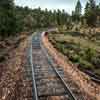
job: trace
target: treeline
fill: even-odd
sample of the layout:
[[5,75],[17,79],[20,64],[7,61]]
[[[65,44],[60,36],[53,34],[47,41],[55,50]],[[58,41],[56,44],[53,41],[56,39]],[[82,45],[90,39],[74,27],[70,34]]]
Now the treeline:
[[14,34],[24,31],[32,31],[37,28],[52,27],[60,25],[63,25],[69,23],[69,20],[67,20],[71,17],[63,10],[62,11],[58,10],[53,12],[51,11],[46,10],[48,9],[42,10],[40,9],[42,8],[32,9],[31,9],[27,7],[23,7],[15,6],[14,2],[12,1],[14,0],[1,0],[0,3],[0,36],[4,37],[12,35],[16,35]]
[[97,23],[99,22],[100,25],[100,2],[97,6],[95,0],[88,0],[88,2],[87,2],[84,10],[84,14],[82,16],[82,5],[80,1],[81,0],[78,0],[77,5],[76,3],[75,11],[72,11],[72,22],[78,23],[81,22],[83,26],[84,24],[86,27],[86,25],[90,27],[96,27]]
[[98,5],[96,5],[95,0],[88,0],[87,5],[86,3],[85,12],[83,16],[82,13],[82,6],[80,1],[78,0],[77,4],[75,8],[75,11],[72,12],[72,15],[70,15],[63,10],[62,11],[58,9],[58,10],[51,11],[46,9],[45,10],[41,10],[41,8],[33,9],[31,9],[27,7],[23,7],[15,6],[14,1],[12,0],[1,0],[0,3],[0,36],[4,37],[12,35],[16,35],[14,34],[25,31],[33,31],[34,29],[41,28],[50,27],[67,26],[67,28],[73,24],[71,23],[75,23],[77,24],[81,22],[83,26],[84,25],[86,24],[86,25],[94,27],[97,23],[97,18],[100,22],[100,4]]
[[[64,25],[70,22],[69,21],[70,16],[63,10],[62,11],[58,10],[56,12],[56,10],[52,12],[51,10],[46,10],[48,9],[42,10],[40,9],[42,8],[33,9],[33,10],[27,7],[20,7],[16,6],[16,16],[19,27],[20,32],[21,31],[25,30],[27,31],[31,30],[35,28],[39,28],[52,27],[60,25]],[[19,26],[21,25],[22,27]]]

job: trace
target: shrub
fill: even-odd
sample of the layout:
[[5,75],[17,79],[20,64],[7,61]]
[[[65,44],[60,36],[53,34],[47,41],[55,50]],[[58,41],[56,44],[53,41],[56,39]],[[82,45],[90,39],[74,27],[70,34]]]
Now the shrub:
[[96,54],[95,50],[91,48],[87,48],[85,51],[86,59],[89,61],[93,60],[92,59]]
[[81,59],[79,63],[79,67],[82,69],[93,70],[94,70],[94,66],[90,63],[86,61]]
[[70,54],[69,59],[73,62],[78,63],[80,60],[80,56],[79,56],[76,54]]
[[82,49],[79,53],[80,56],[83,57],[84,57],[85,54],[83,50]]
[[98,57],[93,57],[91,60],[92,64],[95,65],[96,68],[100,68],[100,58]]

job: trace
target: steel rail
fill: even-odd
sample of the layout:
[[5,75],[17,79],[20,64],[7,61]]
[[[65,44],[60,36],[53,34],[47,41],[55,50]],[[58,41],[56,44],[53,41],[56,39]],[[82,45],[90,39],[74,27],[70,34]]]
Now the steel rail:
[[34,33],[31,38],[31,42],[30,53],[30,63],[32,70],[32,75],[33,87],[33,100],[38,100],[37,90],[36,85],[35,76],[34,72],[35,74],[33,62],[32,49],[32,42],[33,36],[36,34]]
[[48,61],[51,65],[59,78],[62,82],[65,87],[67,92],[71,99],[72,100],[78,100],[76,98],[70,89],[67,85],[65,81],[64,80],[55,67],[54,67],[52,58],[50,57],[48,52],[44,46],[43,42],[42,41],[42,36],[40,41],[41,47],[43,51],[46,56]]
[[[57,69],[58,68],[55,68],[54,62],[52,58],[49,54],[48,51],[44,45],[42,40],[42,36],[41,33],[37,33],[39,36],[40,44],[42,52],[44,53],[48,61],[48,62],[54,70],[56,74],[61,81],[65,88],[68,95],[71,100],[79,100],[77,99],[76,98],[73,93],[69,87],[66,83],[65,81],[60,74]],[[37,88],[36,85],[35,74],[34,65],[32,59],[33,61],[32,50],[32,40],[34,35],[35,37],[36,34],[36,33],[33,35],[32,34],[31,42],[30,55],[30,63],[32,68],[32,72],[33,86],[33,100],[38,100]],[[83,97],[82,100],[84,100]]]

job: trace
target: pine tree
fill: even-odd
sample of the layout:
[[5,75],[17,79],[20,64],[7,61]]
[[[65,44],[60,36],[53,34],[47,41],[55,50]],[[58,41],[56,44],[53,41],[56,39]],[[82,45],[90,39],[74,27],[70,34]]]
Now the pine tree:
[[75,8],[75,12],[73,12],[72,19],[73,21],[78,22],[80,21],[81,16],[82,6],[80,0],[78,0]]
[[67,18],[64,8],[62,11],[62,17],[61,15],[62,19],[62,25],[66,24],[67,22]]
[[99,4],[99,10],[100,8],[100,2]]
[[91,26],[95,26],[96,20],[96,16],[97,18],[96,13],[96,5],[94,0],[88,0],[90,1],[86,4],[85,11],[85,17],[88,25]]
[[94,0],[89,0],[90,5],[90,9],[92,9],[92,10],[96,8],[96,4]]
[[16,31],[15,28],[16,28],[16,24],[15,19],[16,19],[14,13],[14,5],[13,0],[1,0],[0,3],[0,35],[4,37],[7,36],[11,35],[12,34]]
[[58,8],[57,15],[57,24],[60,25],[61,25],[61,18],[62,20],[61,16],[61,12]]
[[89,5],[88,1],[86,4],[85,11],[86,15],[87,14],[90,8]]
[[53,13],[54,20],[54,24],[57,25],[57,13],[55,9]]
[[78,0],[77,4],[75,8],[75,14],[80,17],[81,15],[82,6],[80,0]]

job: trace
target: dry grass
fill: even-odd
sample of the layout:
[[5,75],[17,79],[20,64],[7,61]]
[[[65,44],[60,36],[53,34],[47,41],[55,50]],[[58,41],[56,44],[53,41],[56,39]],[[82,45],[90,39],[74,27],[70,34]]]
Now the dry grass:
[[79,37],[75,37],[70,35],[58,34],[54,36],[56,41],[62,41],[71,42],[76,44],[80,44],[82,46],[80,47],[86,48],[91,47],[89,48],[94,48],[95,50],[100,51],[100,46],[97,46],[99,45],[94,42],[95,41],[90,41],[90,40]]
[[[23,97],[28,94],[25,93],[30,90],[28,89],[26,89],[30,82],[26,82],[28,81],[25,82],[25,76],[24,77],[25,70],[24,65],[25,67],[26,50],[28,40],[25,38],[28,36],[24,36],[18,37],[21,39],[21,41],[15,40],[17,44],[17,47],[14,46],[16,46],[13,42],[14,38],[11,38],[9,44],[10,42],[9,49],[9,53],[6,46],[5,49],[5,50],[8,55],[7,55],[5,60],[1,63],[0,64],[0,71],[2,71],[0,76],[0,100],[22,100],[26,99]],[[28,93],[30,93],[29,91]]]
[[[70,61],[71,61],[75,64],[77,64],[77,65],[80,69],[84,71],[84,69],[87,70],[92,71],[94,74],[99,75],[100,75],[100,43],[99,43],[100,41],[99,38],[100,38],[100,34],[99,33],[94,36],[95,37],[92,37],[96,39],[94,41],[89,39],[85,33],[84,37],[82,34],[79,33],[69,32],[55,33],[57,32],[49,34],[49,39],[54,46],[56,48],[66,56],[68,57]],[[99,41],[99,42],[96,42],[98,41]]]

